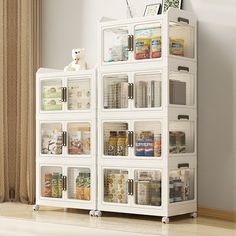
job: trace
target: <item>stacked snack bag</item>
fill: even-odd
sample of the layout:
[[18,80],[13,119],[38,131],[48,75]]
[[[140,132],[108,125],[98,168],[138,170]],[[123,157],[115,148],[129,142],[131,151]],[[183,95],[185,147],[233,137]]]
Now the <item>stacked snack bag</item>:
[[149,131],[141,131],[136,137],[135,151],[135,155],[138,156],[156,157],[160,157],[161,155],[161,134],[156,133]]
[[117,203],[127,203],[127,184],[128,178],[127,174],[117,173],[110,173],[106,175],[106,179],[105,181],[106,185],[105,187],[107,191],[107,200],[108,202]]
[[182,39],[171,39],[170,37],[170,46],[169,44],[170,50],[170,54],[178,56],[184,56],[184,40]]
[[72,155],[80,155],[84,154],[86,155],[90,154],[90,127],[75,127],[70,129],[68,137],[69,142],[68,153]]
[[142,170],[139,174],[138,178],[135,182],[136,200],[136,204],[141,205],[147,205],[160,206],[161,204],[161,180],[160,176],[155,176],[154,177],[155,173],[143,171]]
[[52,172],[54,173],[46,173],[44,176],[44,182],[43,197],[61,198],[62,196],[62,176],[61,174],[57,172]]
[[146,29],[136,30],[135,41],[135,59],[138,60],[154,58],[160,58],[161,56],[161,37],[160,37],[157,29],[153,28],[154,29]]
[[90,192],[91,182],[90,173],[88,172],[80,172],[76,179],[76,198],[79,200],[85,200],[89,201],[90,199]]
[[42,88],[42,109],[45,110],[61,110],[62,108],[62,104],[61,97],[62,95],[61,90],[61,86],[57,85],[44,84]]

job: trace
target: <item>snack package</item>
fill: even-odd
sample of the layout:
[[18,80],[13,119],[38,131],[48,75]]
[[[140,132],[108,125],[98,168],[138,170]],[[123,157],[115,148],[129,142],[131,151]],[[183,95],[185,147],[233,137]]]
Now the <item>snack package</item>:
[[43,193],[43,197],[52,197],[52,174],[50,173],[46,173],[44,176],[44,186]]
[[57,172],[54,172],[52,176],[52,197],[55,198],[61,198],[62,196],[62,175]]
[[170,39],[170,54],[178,56],[184,56],[184,40],[182,39]]
[[159,37],[155,36],[151,38],[151,58],[160,58],[161,56],[161,37]]
[[150,38],[137,38],[135,41],[135,58],[136,60],[143,59],[149,59],[150,57]]

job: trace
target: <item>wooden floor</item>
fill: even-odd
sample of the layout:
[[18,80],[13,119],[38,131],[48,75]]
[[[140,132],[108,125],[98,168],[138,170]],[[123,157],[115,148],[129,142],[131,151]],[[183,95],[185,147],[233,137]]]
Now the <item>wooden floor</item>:
[[186,216],[171,218],[170,224],[166,225],[161,223],[161,218],[157,217],[138,216],[134,215],[118,214],[104,213],[101,218],[91,217],[88,215],[88,211],[70,210],[66,212],[62,209],[43,207],[42,206],[38,212],[32,212],[32,206],[16,203],[2,203],[0,206],[0,235],[8,236],[11,235],[23,235],[27,236],[36,235],[55,235],[59,236],[64,235],[70,236],[79,235],[84,235],[88,236],[92,235],[113,236],[134,236],[155,235],[166,236],[164,235],[177,236],[186,236],[188,235],[195,236],[199,235],[204,236],[236,236],[236,224],[232,222],[200,217],[196,219],[192,219]]

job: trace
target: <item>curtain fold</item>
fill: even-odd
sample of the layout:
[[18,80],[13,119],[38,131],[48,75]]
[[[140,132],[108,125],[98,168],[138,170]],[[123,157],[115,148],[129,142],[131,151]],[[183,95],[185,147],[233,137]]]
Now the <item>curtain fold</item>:
[[[40,7],[40,0],[0,0],[0,11],[1,23],[0,33],[1,37],[0,50],[1,56],[0,60],[1,64],[0,71],[0,103],[3,102],[0,106],[0,128],[5,126],[5,132],[0,134],[0,197],[0,201],[12,200],[27,203],[34,203],[35,199],[35,74],[40,62]],[[6,12],[2,14],[3,5]],[[5,172],[2,173],[3,168]]]
[[16,183],[17,181],[16,190],[16,200],[23,202],[33,203],[35,198],[35,74],[39,65],[39,30],[37,30],[39,27],[39,0],[18,0],[18,23],[17,52],[18,56],[17,71],[17,123],[17,133],[16,137],[17,141],[16,160]]
[[7,65],[6,60],[7,62],[7,33],[6,35],[7,29],[7,8],[6,1],[0,0],[0,132],[0,188],[0,201],[9,201],[9,194],[8,175],[7,171],[8,167],[8,158],[7,160],[8,152],[8,134],[7,111]]

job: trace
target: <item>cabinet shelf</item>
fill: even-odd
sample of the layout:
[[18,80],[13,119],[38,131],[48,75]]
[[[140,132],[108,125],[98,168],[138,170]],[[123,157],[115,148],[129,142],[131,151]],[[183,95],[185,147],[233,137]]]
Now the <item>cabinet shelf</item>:
[[190,13],[171,8],[166,14],[151,17],[147,17],[132,19],[101,23],[100,26],[100,51],[99,58],[100,66],[111,66],[129,64],[133,64],[141,62],[149,62],[165,61],[165,58],[170,57],[183,58],[195,62],[197,57],[196,52],[196,18]]

